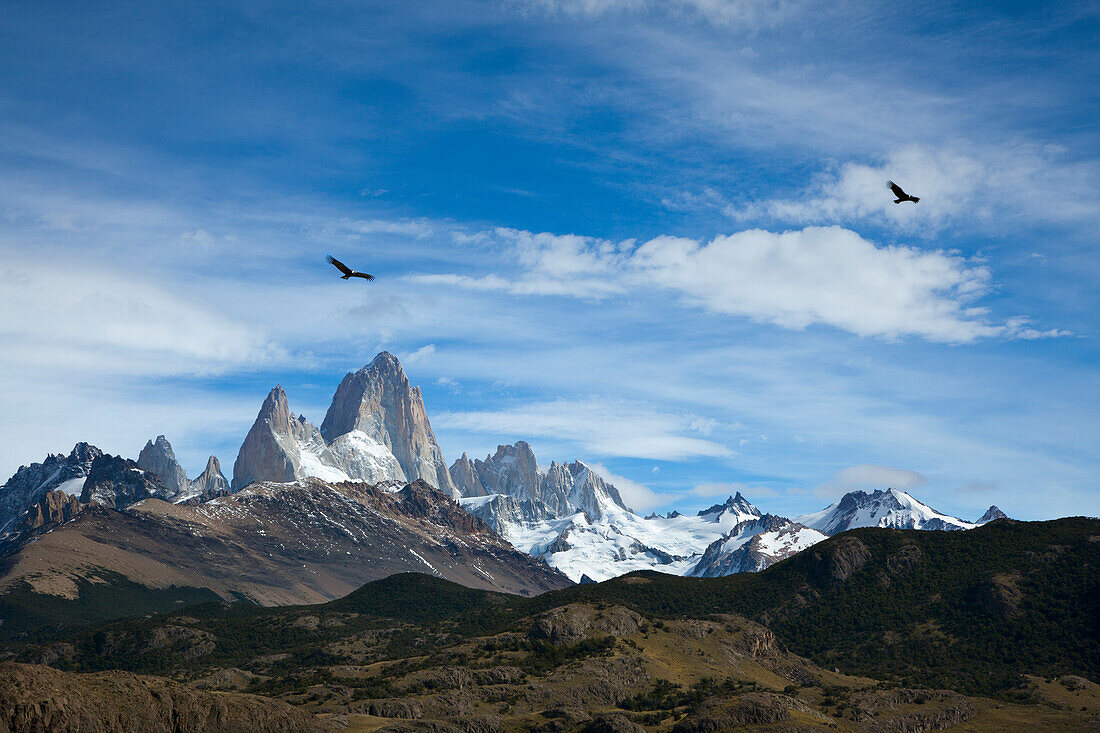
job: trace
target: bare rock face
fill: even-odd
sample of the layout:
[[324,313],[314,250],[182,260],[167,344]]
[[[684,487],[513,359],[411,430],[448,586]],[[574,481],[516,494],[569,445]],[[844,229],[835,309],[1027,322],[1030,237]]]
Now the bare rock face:
[[149,440],[140,453],[137,462],[138,468],[154,473],[169,492],[173,496],[185,493],[190,484],[184,470],[177,460],[171,445],[164,435],[158,435],[155,441]]
[[320,429],[325,441],[331,445],[341,436],[357,431],[386,447],[397,459],[407,480],[422,479],[438,489],[455,497],[459,496],[429,423],[419,388],[411,385],[398,359],[387,352],[382,352],[366,367],[355,373],[348,373],[339,385]]
[[519,441],[512,445],[499,445],[494,455],[486,457],[485,461],[475,461],[474,465],[486,494],[504,494],[515,497],[521,502],[526,499],[540,499],[545,479],[539,471],[536,459],[530,445],[525,441]]
[[291,432],[291,417],[286,394],[281,385],[277,385],[267,396],[252,427],[249,431],[239,451],[234,467],[231,489],[235,492],[256,481],[268,481],[285,482],[293,481],[300,473],[300,457],[297,444]]
[[80,498],[82,504],[95,503],[111,508],[122,509],[144,499],[153,497],[167,500],[171,496],[155,474],[140,469],[134,461],[117,456],[103,455],[94,460],[84,483]]
[[449,470],[452,480],[456,488],[463,497],[479,497],[489,495],[478,474],[475,464],[465,453],[452,464]]
[[621,606],[613,606],[608,609],[599,610],[586,604],[572,604],[553,609],[535,618],[528,632],[528,637],[534,641],[547,641],[556,645],[565,645],[574,644],[591,635],[621,637],[636,633],[644,620],[638,613]]
[[55,490],[61,490],[68,494],[79,495],[94,460],[104,454],[96,447],[84,442],[76,444],[70,454],[51,454],[41,463],[33,463],[28,466],[22,466],[0,489],[0,538],[16,530],[29,509],[37,504],[48,493]]
[[208,460],[206,467],[202,474],[190,482],[189,492],[199,501],[204,501],[229,494],[231,489],[230,484],[223,474],[218,459],[212,455]]
[[77,497],[60,490],[54,490],[45,494],[39,502],[31,507],[23,522],[23,530],[33,530],[51,524],[60,524],[67,521],[80,512],[83,506]]
[[835,586],[845,581],[866,564],[871,559],[871,553],[859,539],[854,537],[846,537],[824,549],[814,552],[810,555],[812,576],[816,583],[826,588]]
[[[513,498],[523,520],[534,521],[545,518],[560,517],[583,511],[591,521],[602,517],[607,506],[614,505],[625,508],[618,490],[580,461],[560,464],[553,461],[545,472],[541,471],[530,445],[523,440],[511,445],[498,445],[496,452],[482,460],[471,460],[465,455],[451,466],[452,479],[464,497],[477,497],[498,494]],[[488,508],[488,504],[469,505],[470,510],[474,512]]]

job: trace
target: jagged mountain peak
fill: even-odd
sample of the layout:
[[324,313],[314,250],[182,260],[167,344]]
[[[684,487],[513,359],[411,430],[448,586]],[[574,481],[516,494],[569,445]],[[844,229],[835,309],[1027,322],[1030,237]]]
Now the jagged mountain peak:
[[746,518],[761,516],[761,512],[752,504],[738,491],[733,495],[729,496],[726,501],[720,504],[716,504],[706,509],[699,511],[697,516],[718,515],[724,512],[730,512],[738,516],[742,516]]
[[375,370],[388,370],[404,377],[405,373],[403,367],[398,358],[390,352],[383,350],[377,354],[369,364],[363,367],[360,371]]
[[11,478],[0,487],[0,539],[18,529],[17,525],[30,508],[38,505],[48,493],[59,490],[71,496],[79,496],[94,460],[104,455],[102,450],[86,442],[78,442],[68,454],[48,454],[42,462],[21,466]]
[[356,372],[346,374],[338,387],[320,428],[321,437],[330,444],[342,436],[357,431],[388,449],[399,463],[405,478],[412,480],[420,478],[454,497],[458,494],[428,420],[420,390],[412,387],[398,358],[388,352],[381,352],[368,365]]
[[188,500],[202,502],[220,496],[230,494],[231,486],[222,472],[220,463],[216,456],[211,455],[208,459],[205,469],[198,477],[191,481],[188,496],[177,500]]
[[104,454],[98,457],[92,462],[80,494],[80,502],[84,504],[97,503],[110,508],[121,509],[147,498],[170,499],[172,495],[160,480],[156,473],[140,468],[136,462],[122,457]]
[[289,408],[287,394],[279,383],[270,390],[262,405],[257,416],[257,422],[264,421],[270,424],[273,430],[283,433],[289,432],[291,413]]
[[715,577],[742,572],[757,572],[826,538],[825,534],[786,518],[768,513],[739,523],[727,533],[710,544],[688,574],[695,577]]
[[976,524],[983,524],[1000,519],[1006,519],[1009,517],[1002,510],[995,505],[991,505],[987,511],[977,520]]
[[154,473],[168,491],[170,496],[175,496],[184,494],[188,491],[190,483],[184,470],[177,460],[172,447],[166,437],[162,434],[157,436],[155,440],[149,440],[139,454],[136,465],[143,470]]
[[462,497],[476,497],[485,496],[489,493],[484,486],[479,476],[475,462],[468,457],[467,453],[463,452],[462,456],[450,466],[449,473],[453,483]]

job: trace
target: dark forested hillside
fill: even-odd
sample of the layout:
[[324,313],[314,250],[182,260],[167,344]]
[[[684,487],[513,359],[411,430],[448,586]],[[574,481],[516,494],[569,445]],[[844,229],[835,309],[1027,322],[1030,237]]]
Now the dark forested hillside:
[[852,729],[927,730],[967,720],[996,728],[1074,728],[1100,714],[1098,623],[1099,520],[1074,518],[1042,523],[999,521],[980,529],[957,533],[864,529],[843,533],[761,573],[700,580],[645,572],[530,598],[464,587],[432,576],[404,573],[368,584],[343,598],[320,605],[268,608],[219,601],[91,627],[46,642],[44,635],[7,645],[8,658],[84,673],[118,670],[167,676],[181,683],[264,695],[327,714],[446,721],[481,720],[491,730],[587,730],[598,723],[577,712],[597,705],[644,727],[689,731],[785,722]]

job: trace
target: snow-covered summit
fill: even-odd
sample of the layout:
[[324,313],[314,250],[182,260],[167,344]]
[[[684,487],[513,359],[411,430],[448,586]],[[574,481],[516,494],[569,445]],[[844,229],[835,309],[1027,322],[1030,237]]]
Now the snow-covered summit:
[[886,490],[877,490],[869,494],[864,491],[855,491],[844,495],[839,502],[832,504],[821,511],[796,517],[796,522],[829,535],[860,527],[888,527],[900,529],[956,530],[973,528],[978,525],[939,512],[918,501],[905,492],[891,488]]
[[706,518],[710,521],[722,523],[727,523],[731,521],[735,524],[749,519],[761,517],[762,513],[738,491],[734,496],[730,496],[724,503],[715,505],[703,510],[699,511],[697,516]]
[[690,517],[675,512],[643,518],[627,507],[617,488],[582,461],[552,462],[545,471],[540,470],[530,445],[521,440],[512,446],[500,446],[483,460],[471,460],[465,454],[451,466],[451,475],[464,494],[462,505],[498,531],[516,547],[540,558],[578,582],[585,576],[594,580],[603,580],[639,569],[654,569],[676,574],[686,574],[698,561],[706,547],[740,523],[760,517],[760,512],[740,494]]
[[809,528],[785,518],[770,514],[765,515],[741,522],[729,532],[713,542],[688,574],[694,577],[717,577],[740,572],[757,572],[827,538],[822,532]]
[[398,358],[383,351],[369,364],[359,371],[345,375],[336,392],[320,428],[290,410],[285,390],[279,384],[269,393],[240,449],[233,471],[233,490],[238,491],[254,481],[283,482],[308,477],[329,481],[404,482],[421,479],[456,498],[458,494],[448,472],[426,414],[419,388],[411,386]]

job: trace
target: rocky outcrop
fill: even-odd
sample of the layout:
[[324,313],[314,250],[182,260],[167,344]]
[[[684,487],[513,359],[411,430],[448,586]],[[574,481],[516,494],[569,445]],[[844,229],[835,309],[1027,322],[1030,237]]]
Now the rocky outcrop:
[[59,490],[55,490],[46,493],[39,502],[31,507],[24,519],[21,529],[32,530],[48,525],[59,524],[69,520],[82,510],[83,506],[78,498]]
[[136,731],[151,733],[172,733],[179,731],[214,733],[234,733],[245,729],[272,733],[304,733],[330,729],[316,718],[283,702],[252,695],[204,692],[161,678],[121,672],[78,674],[63,672],[46,666],[4,663],[0,667],[0,731],[80,731],[90,733]]
[[871,554],[867,547],[856,537],[844,537],[822,549],[813,551],[810,555],[810,577],[819,585],[826,588],[834,587],[845,581],[865,565],[871,558]]
[[691,713],[673,727],[674,733],[708,733],[712,731],[727,731],[740,730],[750,726],[764,726],[781,724],[790,721],[792,707],[804,713],[808,712],[806,706],[798,700],[785,696],[769,693],[758,692],[743,695],[733,699],[715,699],[707,700],[693,709]]
[[320,429],[325,441],[332,445],[340,436],[357,431],[386,447],[397,460],[407,480],[423,479],[433,486],[455,497],[459,496],[428,421],[420,389],[411,385],[398,359],[388,352],[382,352],[367,366],[355,373],[348,373],[340,383]]
[[137,460],[137,466],[145,471],[151,472],[157,476],[172,497],[187,492],[190,483],[182,466],[178,463],[171,445],[164,435],[158,435],[155,441],[149,440],[140,453]]
[[[876,733],[918,733],[925,731],[948,729],[966,721],[974,716],[976,711],[972,701],[959,694],[946,690],[897,688],[890,690],[862,691],[852,695],[850,702],[851,716],[857,722],[868,723],[867,729]],[[914,705],[919,707],[919,711],[911,711]]]
[[80,503],[96,503],[110,508],[121,509],[147,498],[153,497],[167,500],[171,496],[155,474],[140,469],[134,461],[117,456],[101,455],[93,461],[80,496]]
[[39,503],[48,492],[61,490],[68,494],[79,495],[93,461],[104,454],[101,450],[87,443],[76,443],[69,455],[51,454],[41,463],[33,463],[28,466],[21,466],[16,472],[0,489],[0,538],[19,529],[23,518],[31,508]]
[[574,644],[592,635],[620,637],[627,636],[638,631],[644,619],[636,612],[621,606],[614,606],[604,609],[597,609],[587,604],[575,604],[557,608],[543,614],[534,619],[528,631],[528,638],[534,641],[546,641],[555,645],[569,645]]
[[229,494],[231,490],[230,484],[223,474],[218,460],[215,456],[211,455],[202,474],[190,482],[189,493],[192,499],[200,502],[209,500],[216,497]]

